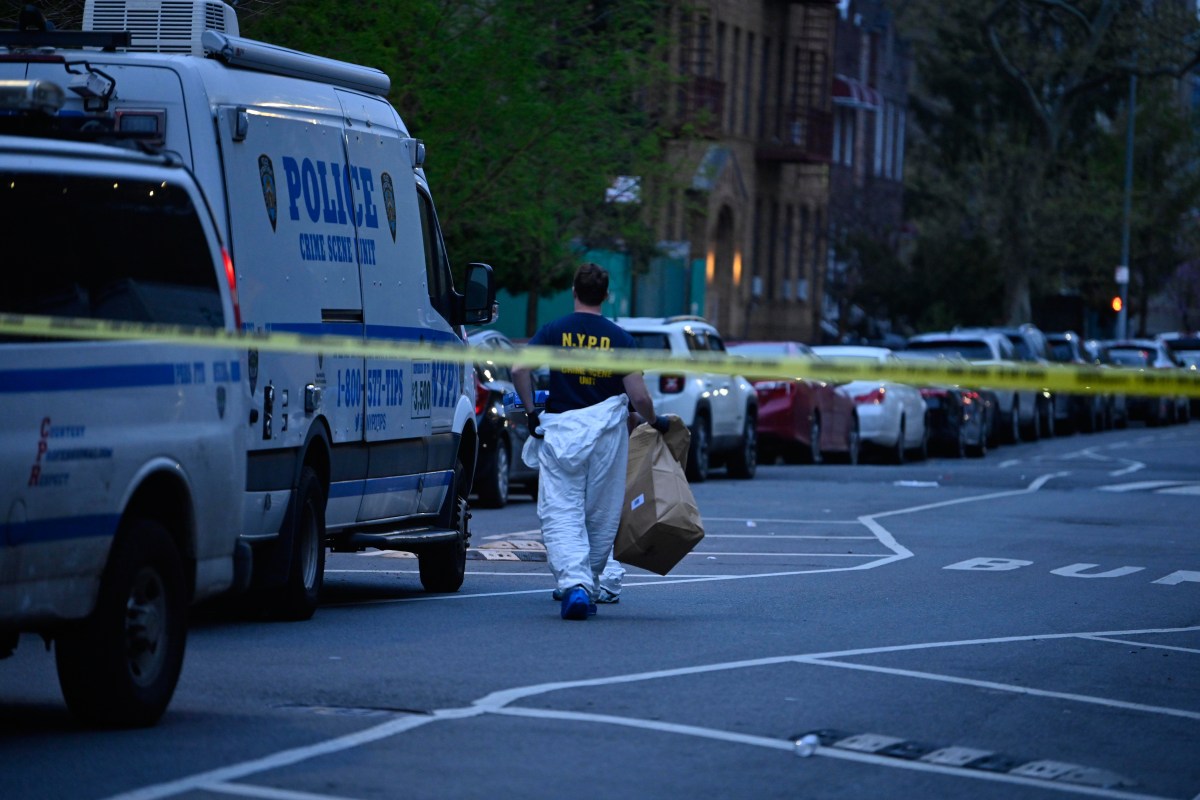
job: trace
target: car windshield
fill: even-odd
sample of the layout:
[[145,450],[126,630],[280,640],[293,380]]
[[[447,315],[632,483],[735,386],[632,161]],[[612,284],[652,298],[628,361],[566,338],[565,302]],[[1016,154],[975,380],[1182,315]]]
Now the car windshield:
[[908,344],[908,350],[940,353],[946,355],[957,355],[969,360],[986,360],[995,357],[986,342],[973,340],[932,340],[912,342]]
[[[788,346],[782,343],[754,343],[750,344],[744,344],[730,345],[727,350],[734,354],[746,356],[755,356],[768,357],[783,356],[788,354]],[[797,350],[797,355],[802,354],[802,351]]]
[[1115,364],[1123,366],[1148,366],[1152,361],[1152,355],[1149,351],[1138,348],[1109,348],[1106,353],[1110,361]]
[[1066,341],[1051,341],[1049,344],[1049,356],[1052,361],[1063,363],[1073,361],[1073,352],[1070,344]]
[[665,350],[670,351],[670,343],[667,335],[662,333],[642,332],[630,332],[638,349],[657,350]]

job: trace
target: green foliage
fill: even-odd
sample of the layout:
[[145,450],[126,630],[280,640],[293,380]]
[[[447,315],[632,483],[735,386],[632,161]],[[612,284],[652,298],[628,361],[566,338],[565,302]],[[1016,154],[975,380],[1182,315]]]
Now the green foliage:
[[[915,130],[907,155],[908,211],[921,233],[909,274],[910,285],[958,294],[929,294],[925,303],[933,309],[952,309],[950,322],[1027,322],[1036,299],[1060,293],[1080,293],[1096,304],[1112,296],[1114,267],[1120,262],[1128,75],[1138,73],[1139,84],[1131,262],[1143,299],[1186,255],[1181,248],[1185,211],[1200,204],[1200,187],[1194,175],[1199,153],[1179,102],[1170,96],[1177,88],[1175,77],[1195,62],[1195,10],[1184,2],[1124,3],[1117,0],[994,0],[983,4],[966,0],[912,0],[903,7],[902,26],[916,41],[918,83],[909,100]],[[957,270],[969,273],[957,284],[936,280]]]
[[606,191],[617,175],[637,175],[650,182],[663,173],[660,128],[642,100],[667,81],[659,21],[664,19],[659,1],[585,2],[578,0],[384,0],[356,3],[333,0],[295,0],[248,18],[242,33],[298,49],[378,67],[392,76],[391,100],[416,136],[428,144],[427,168],[450,253],[457,263],[482,260],[494,266],[500,285],[512,291],[545,294],[568,286],[581,247],[620,243],[645,257],[652,249],[653,236],[643,206],[616,207],[606,202]]

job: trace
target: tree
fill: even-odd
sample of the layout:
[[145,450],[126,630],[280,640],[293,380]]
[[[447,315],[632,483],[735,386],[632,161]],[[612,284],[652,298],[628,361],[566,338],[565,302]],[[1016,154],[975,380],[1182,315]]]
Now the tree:
[[449,251],[458,259],[486,261],[494,266],[500,287],[530,295],[527,333],[536,328],[536,297],[568,286],[581,248],[616,243],[645,254],[654,237],[644,215],[606,204],[606,191],[620,174],[652,181],[663,174],[662,131],[642,100],[667,81],[660,3],[650,0],[596,2],[521,0],[384,0],[363,4],[329,0],[298,0],[251,17],[245,33],[287,46],[376,66],[393,77],[391,100],[428,148],[427,170],[434,188]]
[[[922,230],[958,228],[962,237],[984,244],[1004,284],[1003,322],[1029,321],[1032,295],[1078,289],[1099,269],[1110,274],[1119,259],[1120,173],[1124,128],[1115,124],[1125,111],[1128,76],[1138,74],[1146,87],[1166,86],[1196,64],[1195,11],[1185,2],[1132,3],[1119,0],[994,0],[990,3],[912,1],[901,5],[901,25],[917,43],[919,83],[911,100],[916,129],[909,158],[914,213]],[[1175,218],[1138,218],[1140,237],[1152,236],[1156,247],[1172,239]],[[1189,137],[1178,138],[1152,154],[1164,164],[1195,154]],[[1195,188],[1180,181],[1174,186],[1157,185],[1146,191],[1172,193],[1172,203],[1196,204]],[[926,263],[940,259],[927,243],[949,252],[937,239],[921,244]],[[1169,107],[1159,107],[1155,118],[1166,121],[1174,111]],[[1142,169],[1140,181],[1153,180],[1153,170]],[[933,222],[930,215],[951,215]]]
[[[646,186],[665,180],[668,172],[655,100],[665,96],[670,74],[666,53],[666,4],[658,0],[378,0],[363,2],[331,0],[242,0],[237,6],[242,35],[336,59],[377,67],[393,78],[390,98],[415,136],[427,144],[427,166],[449,252],[461,269],[469,260],[491,263],[501,287],[530,294],[528,332],[536,327],[536,297],[568,286],[581,249],[600,246],[621,247],[646,265],[655,253],[651,201],[662,193],[643,192],[641,204],[618,207],[606,202],[606,191],[617,176],[638,176]],[[62,28],[79,28],[83,2],[57,0],[50,15]]]

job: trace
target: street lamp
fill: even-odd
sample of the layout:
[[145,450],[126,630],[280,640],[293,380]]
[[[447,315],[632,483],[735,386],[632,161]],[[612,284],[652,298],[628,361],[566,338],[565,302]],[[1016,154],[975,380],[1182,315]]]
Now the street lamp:
[[1126,156],[1124,186],[1124,199],[1121,252],[1121,263],[1117,268],[1115,277],[1120,293],[1118,298],[1114,298],[1113,307],[1117,314],[1116,335],[1119,340],[1127,337],[1127,313],[1126,309],[1128,296],[1130,235],[1133,170],[1133,161],[1137,75],[1132,73],[1129,78],[1129,96],[1126,141]]

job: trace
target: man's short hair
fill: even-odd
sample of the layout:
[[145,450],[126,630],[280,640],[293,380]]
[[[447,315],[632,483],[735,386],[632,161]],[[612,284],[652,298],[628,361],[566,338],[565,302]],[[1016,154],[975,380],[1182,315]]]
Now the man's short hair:
[[586,262],[579,267],[574,278],[574,291],[579,300],[584,304],[590,306],[600,306],[608,296],[609,274],[604,268],[593,262]]

